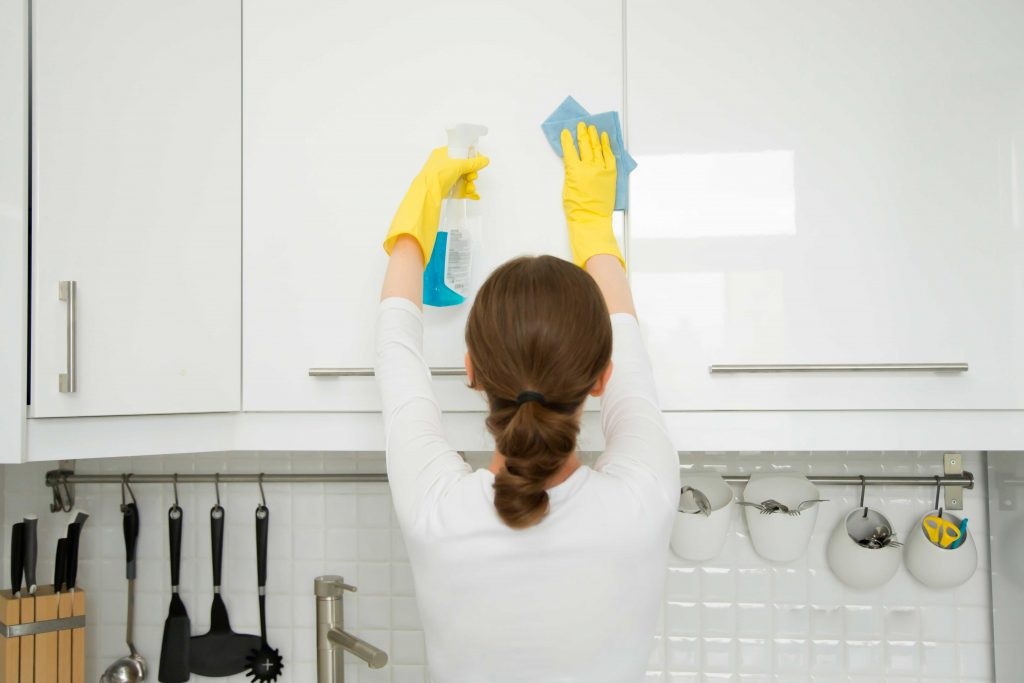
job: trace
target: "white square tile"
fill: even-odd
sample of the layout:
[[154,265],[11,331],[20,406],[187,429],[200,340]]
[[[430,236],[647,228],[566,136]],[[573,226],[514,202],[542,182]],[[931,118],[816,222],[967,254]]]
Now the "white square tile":
[[821,640],[815,639],[810,642],[810,648],[811,670],[817,673],[839,673],[844,671],[844,643],[839,640]]
[[703,638],[701,643],[702,655],[702,671],[707,675],[718,673],[731,673],[733,669],[733,663],[735,659],[735,641],[730,638]]
[[886,643],[886,674],[900,674],[907,675],[916,673],[920,671],[920,648],[917,641],[891,641]]
[[701,634],[705,636],[733,637],[736,631],[736,614],[735,606],[731,603],[702,603],[700,611],[700,622]]
[[872,673],[881,674],[884,669],[884,648],[881,641],[867,641],[847,640],[846,646],[848,670],[852,673]]
[[810,648],[807,640],[799,639],[786,639],[776,638],[774,642],[775,664],[775,671],[779,673],[791,673],[806,672],[810,667]]
[[392,661],[396,664],[406,664],[425,665],[426,659],[423,631],[412,631],[394,630],[392,634],[392,646],[393,650],[390,654]]
[[773,650],[771,641],[766,639],[751,639],[741,638],[736,641],[737,671],[742,672],[764,673],[770,671],[773,665]]
[[665,607],[666,633],[670,636],[696,636],[700,634],[700,606],[694,603],[670,602]]
[[754,603],[740,603],[736,605],[737,632],[739,636],[748,638],[755,637],[770,638],[773,633],[773,607],[770,605]]
[[669,671],[678,674],[695,674],[701,670],[701,642],[698,638],[669,636],[665,642],[666,665]]
[[380,596],[369,596],[363,595],[356,597],[358,605],[358,624],[361,629],[391,629],[391,598]]

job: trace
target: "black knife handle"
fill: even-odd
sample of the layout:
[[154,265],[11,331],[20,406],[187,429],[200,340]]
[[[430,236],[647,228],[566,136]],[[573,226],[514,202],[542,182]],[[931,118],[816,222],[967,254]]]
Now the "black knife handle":
[[219,588],[221,581],[222,555],[223,547],[224,524],[225,510],[219,505],[215,505],[211,510],[210,514],[211,534],[211,551],[212,561],[213,583],[215,588]]
[[27,587],[30,593],[34,593],[37,585],[36,580],[36,570],[38,551],[37,528],[38,519],[34,516],[24,518],[23,560],[25,576]]
[[183,520],[183,510],[179,506],[175,505],[169,509],[168,518],[170,557],[171,583],[173,588],[177,588],[180,582],[180,561]]
[[137,505],[133,502],[123,506],[123,530],[125,543],[126,557],[126,578],[133,581],[136,577],[136,553],[140,522]]
[[261,505],[256,508],[255,519],[257,559],[258,583],[259,589],[264,589],[266,584],[267,576],[267,555],[269,520],[269,509],[265,506]]
[[19,593],[21,588],[24,571],[24,526],[22,522],[18,522],[12,526],[11,547],[11,589],[13,594]]
[[74,589],[76,585],[77,577],[80,537],[82,528],[80,523],[74,522],[68,525],[67,532],[67,553],[66,558],[67,568],[65,578],[69,589]]
[[58,540],[55,556],[54,577],[53,583],[55,592],[61,592],[62,588],[66,582],[67,558],[67,550],[68,542],[66,538],[62,538]]

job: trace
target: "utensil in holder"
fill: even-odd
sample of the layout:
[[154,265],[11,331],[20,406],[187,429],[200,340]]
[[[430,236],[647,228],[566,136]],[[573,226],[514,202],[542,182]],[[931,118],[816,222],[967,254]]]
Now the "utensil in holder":
[[726,539],[731,521],[734,504],[734,494],[732,489],[718,473],[698,473],[684,475],[683,484],[704,493],[711,507],[708,515],[700,512],[692,491],[684,490],[680,497],[680,503],[671,539],[671,548],[676,555],[683,559],[699,562],[712,559],[720,553]]
[[969,528],[964,531],[966,535],[957,547],[944,548],[931,541],[923,528],[924,519],[932,515],[949,521],[958,528],[962,522],[961,518],[941,509],[935,509],[918,518],[914,526],[909,533],[904,551],[906,568],[916,580],[929,588],[944,589],[956,587],[967,581],[974,573],[978,565],[977,548]]
[[78,589],[61,592],[48,585],[39,587],[34,595],[15,596],[9,590],[0,592],[0,683],[85,683],[85,626],[86,610],[85,591]]
[[[767,560],[780,563],[791,562],[802,556],[808,545],[818,513],[818,505],[812,504],[798,513],[790,514],[779,512],[768,514],[756,507],[745,506],[744,511],[752,544],[758,555]],[[792,511],[797,510],[801,503],[819,499],[819,491],[804,475],[794,474],[753,475],[743,491],[744,502],[758,505],[768,500],[777,501]]]
[[830,536],[826,553],[829,566],[838,579],[847,586],[862,590],[874,588],[885,584],[894,576],[900,565],[901,546],[894,536],[884,545],[870,542],[877,537],[878,529],[887,529],[892,534],[893,526],[889,519],[876,510],[859,506],[841,519]]

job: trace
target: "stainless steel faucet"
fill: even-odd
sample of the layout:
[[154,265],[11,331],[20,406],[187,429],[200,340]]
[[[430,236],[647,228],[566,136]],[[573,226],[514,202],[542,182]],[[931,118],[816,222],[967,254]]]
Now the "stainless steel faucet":
[[318,683],[344,683],[344,652],[348,651],[367,662],[370,668],[380,668],[387,665],[388,657],[385,652],[374,646],[343,630],[343,595],[346,590],[356,592],[356,587],[346,584],[341,576],[333,575],[326,575],[315,578],[314,584],[317,606],[317,657]]

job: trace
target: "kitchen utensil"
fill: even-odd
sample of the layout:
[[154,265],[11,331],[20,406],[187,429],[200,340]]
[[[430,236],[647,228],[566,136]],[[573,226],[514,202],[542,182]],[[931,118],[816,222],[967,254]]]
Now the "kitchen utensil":
[[817,504],[829,501],[826,499],[812,499],[800,502],[795,509],[788,510],[786,514],[794,515],[798,515]]
[[189,668],[191,631],[190,619],[185,606],[179,595],[181,544],[183,521],[183,510],[176,504],[169,509],[168,515],[171,579],[171,599],[164,627],[159,665],[158,680],[162,683],[185,683],[192,677]]
[[706,494],[700,490],[688,485],[681,488],[681,499],[684,499],[688,492],[691,496],[693,504],[696,506],[697,510],[684,510],[682,500],[678,511],[687,514],[702,514],[709,517],[712,509],[711,504]]
[[77,522],[72,522],[67,528],[66,580],[68,590],[74,590],[76,586],[77,578],[79,550],[80,545],[81,523]]
[[86,511],[79,508],[72,511],[75,513],[75,518],[73,523],[77,524],[81,527],[84,527],[85,522],[89,517],[89,513]]
[[963,518],[961,521],[959,526],[960,536],[950,547],[952,549],[956,549],[962,544],[967,533],[968,518]]
[[124,535],[126,555],[126,576],[128,583],[128,598],[126,636],[126,641],[130,654],[120,658],[110,665],[101,677],[101,683],[135,683],[145,680],[147,675],[146,661],[138,652],[133,641],[134,604],[136,569],[136,549],[140,523],[137,505],[134,502],[122,505]]
[[[696,562],[710,560],[720,553],[727,537],[732,517],[732,507],[735,497],[732,489],[719,474],[711,472],[685,473],[684,480],[687,484],[681,491],[680,502],[671,537],[671,547],[674,553],[681,558]],[[705,498],[708,509],[707,514],[700,514],[697,492]],[[691,510],[698,506],[697,513]]]
[[214,593],[210,614],[210,630],[206,634],[191,637],[190,648],[190,668],[193,673],[211,677],[221,677],[241,673],[247,669],[246,659],[252,650],[260,648],[262,642],[258,636],[246,634],[237,634],[232,631],[226,606],[220,594],[224,520],[225,510],[219,504],[212,507],[210,515],[212,555],[212,566]]
[[36,515],[32,514],[24,516],[23,558],[25,579],[27,588],[30,595],[34,595],[37,589],[36,576],[36,570],[38,549],[37,530],[37,526],[38,520]]
[[930,541],[939,547],[949,549],[961,536],[961,532],[959,526],[941,517],[933,515],[929,515],[924,518],[922,522],[922,529]]
[[817,518],[818,506],[814,504],[794,515],[788,513],[797,510],[801,501],[819,500],[817,488],[803,475],[793,474],[774,473],[752,475],[742,495],[746,502],[761,501],[747,506],[744,512],[752,544],[756,552],[764,559],[775,562],[788,562],[798,559],[806,550]]
[[[978,553],[973,534],[968,530],[959,546],[945,548],[932,542],[927,533],[923,531],[924,518],[931,516],[939,517],[939,512],[936,508],[919,518],[908,534],[903,552],[904,562],[909,573],[924,586],[935,589],[947,589],[963,584],[975,573],[978,563]],[[962,521],[960,518],[944,511],[941,518],[949,522],[958,530]]]
[[11,544],[11,565],[10,569],[11,587],[12,595],[19,596],[20,594],[24,571],[23,557],[24,547],[24,526],[23,522],[19,522],[12,525]]
[[904,544],[896,540],[896,534],[887,526],[883,525],[874,528],[870,536],[857,540],[858,544],[869,549],[879,549],[887,547],[897,548]]
[[266,610],[267,551],[269,520],[269,509],[264,505],[259,505],[256,510],[255,518],[257,557],[258,589],[261,635],[261,646],[253,650],[247,658],[249,667],[247,674],[253,681],[268,682],[275,681],[283,669],[283,659],[278,650],[270,647],[267,641]]
[[60,592],[64,590],[66,586],[67,554],[67,538],[60,538],[57,543],[54,568],[54,577],[53,584],[55,592]]
[[774,499],[767,499],[761,503],[762,509],[762,514],[769,514],[780,513],[789,514],[790,510],[787,506]]
[[830,536],[826,550],[827,561],[833,573],[844,584],[854,589],[863,590],[877,588],[888,582],[898,570],[901,557],[889,520],[877,510],[858,507],[846,514],[838,523]]

